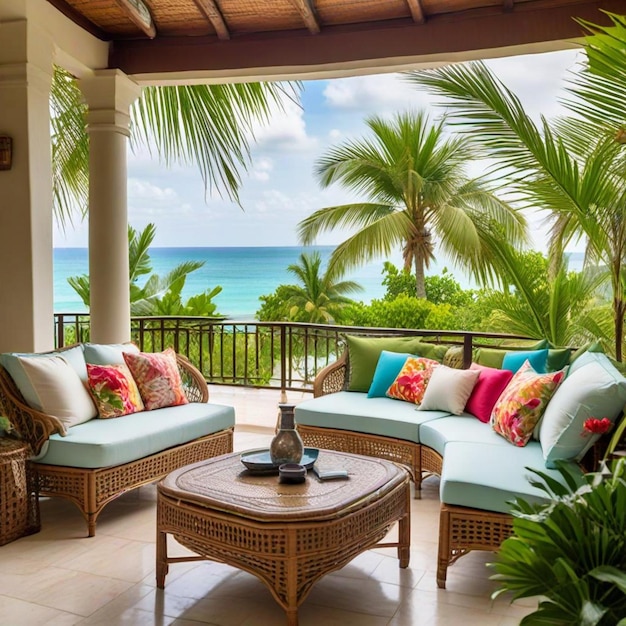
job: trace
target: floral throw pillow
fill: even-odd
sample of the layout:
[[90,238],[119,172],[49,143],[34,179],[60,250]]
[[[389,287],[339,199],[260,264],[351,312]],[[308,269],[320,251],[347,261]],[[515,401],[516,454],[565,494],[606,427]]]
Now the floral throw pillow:
[[439,365],[438,361],[421,357],[408,357],[404,365],[387,391],[386,395],[391,398],[399,399],[417,404],[422,402],[426,388],[431,377],[434,369]]
[[143,411],[144,407],[138,388],[127,366],[123,364],[119,365],[101,365],[87,364],[88,382],[89,387],[96,404],[99,418],[112,418]]
[[164,407],[187,404],[188,400],[184,392],[174,350],[169,348],[160,353],[134,353],[124,352],[123,356],[137,384],[146,409],[151,410]]
[[491,422],[494,430],[516,446],[522,447],[527,444],[549,401],[558,386],[565,376],[563,371],[541,374],[536,373],[527,359],[507,386],[494,406],[491,416]]

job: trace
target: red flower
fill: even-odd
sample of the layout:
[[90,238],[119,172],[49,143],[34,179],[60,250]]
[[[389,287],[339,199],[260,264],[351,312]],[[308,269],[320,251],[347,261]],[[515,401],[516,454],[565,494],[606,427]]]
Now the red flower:
[[584,421],[583,428],[589,432],[595,434],[603,434],[609,431],[612,426],[612,421],[605,417],[601,419],[593,418],[588,419]]

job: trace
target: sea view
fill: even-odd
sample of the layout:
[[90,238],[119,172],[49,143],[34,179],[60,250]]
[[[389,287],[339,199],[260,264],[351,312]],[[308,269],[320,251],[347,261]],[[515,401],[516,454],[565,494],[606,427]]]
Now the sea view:
[[[307,247],[292,246],[288,247],[192,247],[150,248],[150,254],[154,272],[162,276],[184,261],[204,261],[205,265],[188,276],[183,293],[184,299],[219,285],[224,289],[214,300],[217,305],[219,313],[238,320],[252,319],[261,304],[258,297],[270,294],[280,285],[295,282],[293,275],[286,270],[288,266],[296,262],[303,251],[318,251],[325,263],[332,252],[334,246],[313,246]],[[54,311],[58,313],[80,313],[88,310],[67,281],[68,277],[88,273],[88,252],[86,248],[54,248]],[[368,303],[373,299],[382,297],[385,291],[382,282],[383,261],[379,260],[355,270],[344,278],[356,281],[363,287],[363,291],[354,295],[354,299]],[[464,273],[447,265],[463,288],[475,287]],[[573,252],[570,256],[570,269],[580,269],[582,265],[582,254]],[[440,273],[446,264],[440,261],[429,268],[428,275]],[[400,266],[400,257],[390,259]]]
[[[259,296],[271,294],[279,285],[296,282],[294,276],[286,270],[289,265],[297,262],[302,251],[319,251],[325,265],[334,246],[316,246],[306,247],[292,246],[288,247],[194,247],[150,248],[150,254],[154,272],[162,276],[184,261],[205,261],[204,267],[188,275],[183,292],[184,299],[219,285],[224,289],[214,300],[220,313],[232,319],[252,319],[261,305]],[[88,273],[88,252],[86,248],[54,248],[54,312],[84,313],[86,308],[76,293],[67,282],[68,277]],[[383,296],[382,275],[383,261],[377,261],[356,270],[345,278],[359,283],[364,289],[353,298],[367,302]],[[391,259],[397,264],[399,259]]]

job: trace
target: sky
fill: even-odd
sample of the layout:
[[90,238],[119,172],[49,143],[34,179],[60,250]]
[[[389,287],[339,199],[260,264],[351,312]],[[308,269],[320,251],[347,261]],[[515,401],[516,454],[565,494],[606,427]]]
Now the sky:
[[[366,134],[365,119],[370,115],[391,116],[400,111],[426,108],[434,119],[441,114],[434,97],[406,81],[401,74],[380,74],[359,77],[303,82],[300,106],[287,100],[284,111],[276,111],[268,125],[257,128],[251,150],[251,164],[243,179],[240,195],[241,206],[215,194],[206,194],[200,174],[194,166],[175,166],[169,169],[144,150],[128,153],[128,213],[130,225],[139,230],[149,223],[157,225],[154,246],[168,247],[239,246],[298,246],[297,224],[317,209],[353,201],[357,198],[337,185],[322,190],[314,175],[315,162],[331,147],[346,140],[363,138]],[[578,49],[490,60],[486,63],[507,87],[519,97],[528,113],[536,120],[542,115],[551,118],[564,112],[559,102],[569,73],[581,62],[582,56]],[[67,227],[66,233],[55,228],[54,243],[55,247],[87,247],[87,221]],[[536,216],[529,215],[536,249],[545,250],[545,232]],[[336,245],[346,237],[346,232],[334,231],[320,236],[316,243],[322,245]]]

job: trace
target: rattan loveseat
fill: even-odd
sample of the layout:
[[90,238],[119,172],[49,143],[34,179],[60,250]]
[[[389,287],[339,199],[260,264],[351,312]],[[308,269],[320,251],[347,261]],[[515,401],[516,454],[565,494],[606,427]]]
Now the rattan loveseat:
[[[134,458],[139,452],[130,451],[131,459],[117,464],[90,468],[93,463],[89,461],[73,464],[71,459],[61,460],[78,437],[78,441],[74,447],[81,457],[81,446],[90,455],[84,431],[90,422],[72,427],[69,434],[78,436],[61,437],[64,428],[59,419],[35,409],[27,403],[11,375],[0,364],[0,414],[7,416],[18,433],[29,445],[32,455],[30,465],[34,478],[33,482],[38,496],[54,496],[66,498],[76,504],[87,522],[89,536],[95,536],[96,520],[106,504],[126,492],[159,479],[178,467],[233,451],[234,411],[232,407],[209,403],[208,387],[202,374],[184,357],[175,355],[184,392],[189,403],[105,420],[94,419],[95,426],[109,429],[112,449],[104,452],[106,458],[116,458],[115,443],[126,424],[136,429],[140,419],[145,431],[145,437],[140,433],[141,445],[133,446],[138,449],[143,446],[152,449],[149,454]],[[77,345],[51,353],[45,353],[37,356],[62,355],[77,352]],[[58,444],[62,449],[51,458],[52,443]],[[156,431],[165,424],[169,430],[163,434]]]
[[[349,355],[347,350],[338,360],[321,371],[314,381],[314,398],[298,404],[295,410],[296,425],[305,445],[380,457],[403,464],[410,470],[418,497],[423,476],[434,475],[440,476],[440,518],[437,573],[438,587],[445,588],[448,566],[471,550],[497,551],[502,541],[512,534],[512,516],[508,513],[510,501],[519,496],[530,502],[542,502],[544,494],[529,483],[528,467],[536,468],[561,481],[563,477],[553,469],[547,469],[539,441],[532,441],[524,447],[516,447],[494,432],[490,426],[467,414],[455,415],[439,411],[417,411],[414,405],[389,398],[368,397],[366,393],[347,390],[350,373]],[[620,378],[618,391],[622,408],[626,399],[626,380]],[[577,462],[570,462],[571,471],[582,472]]]

